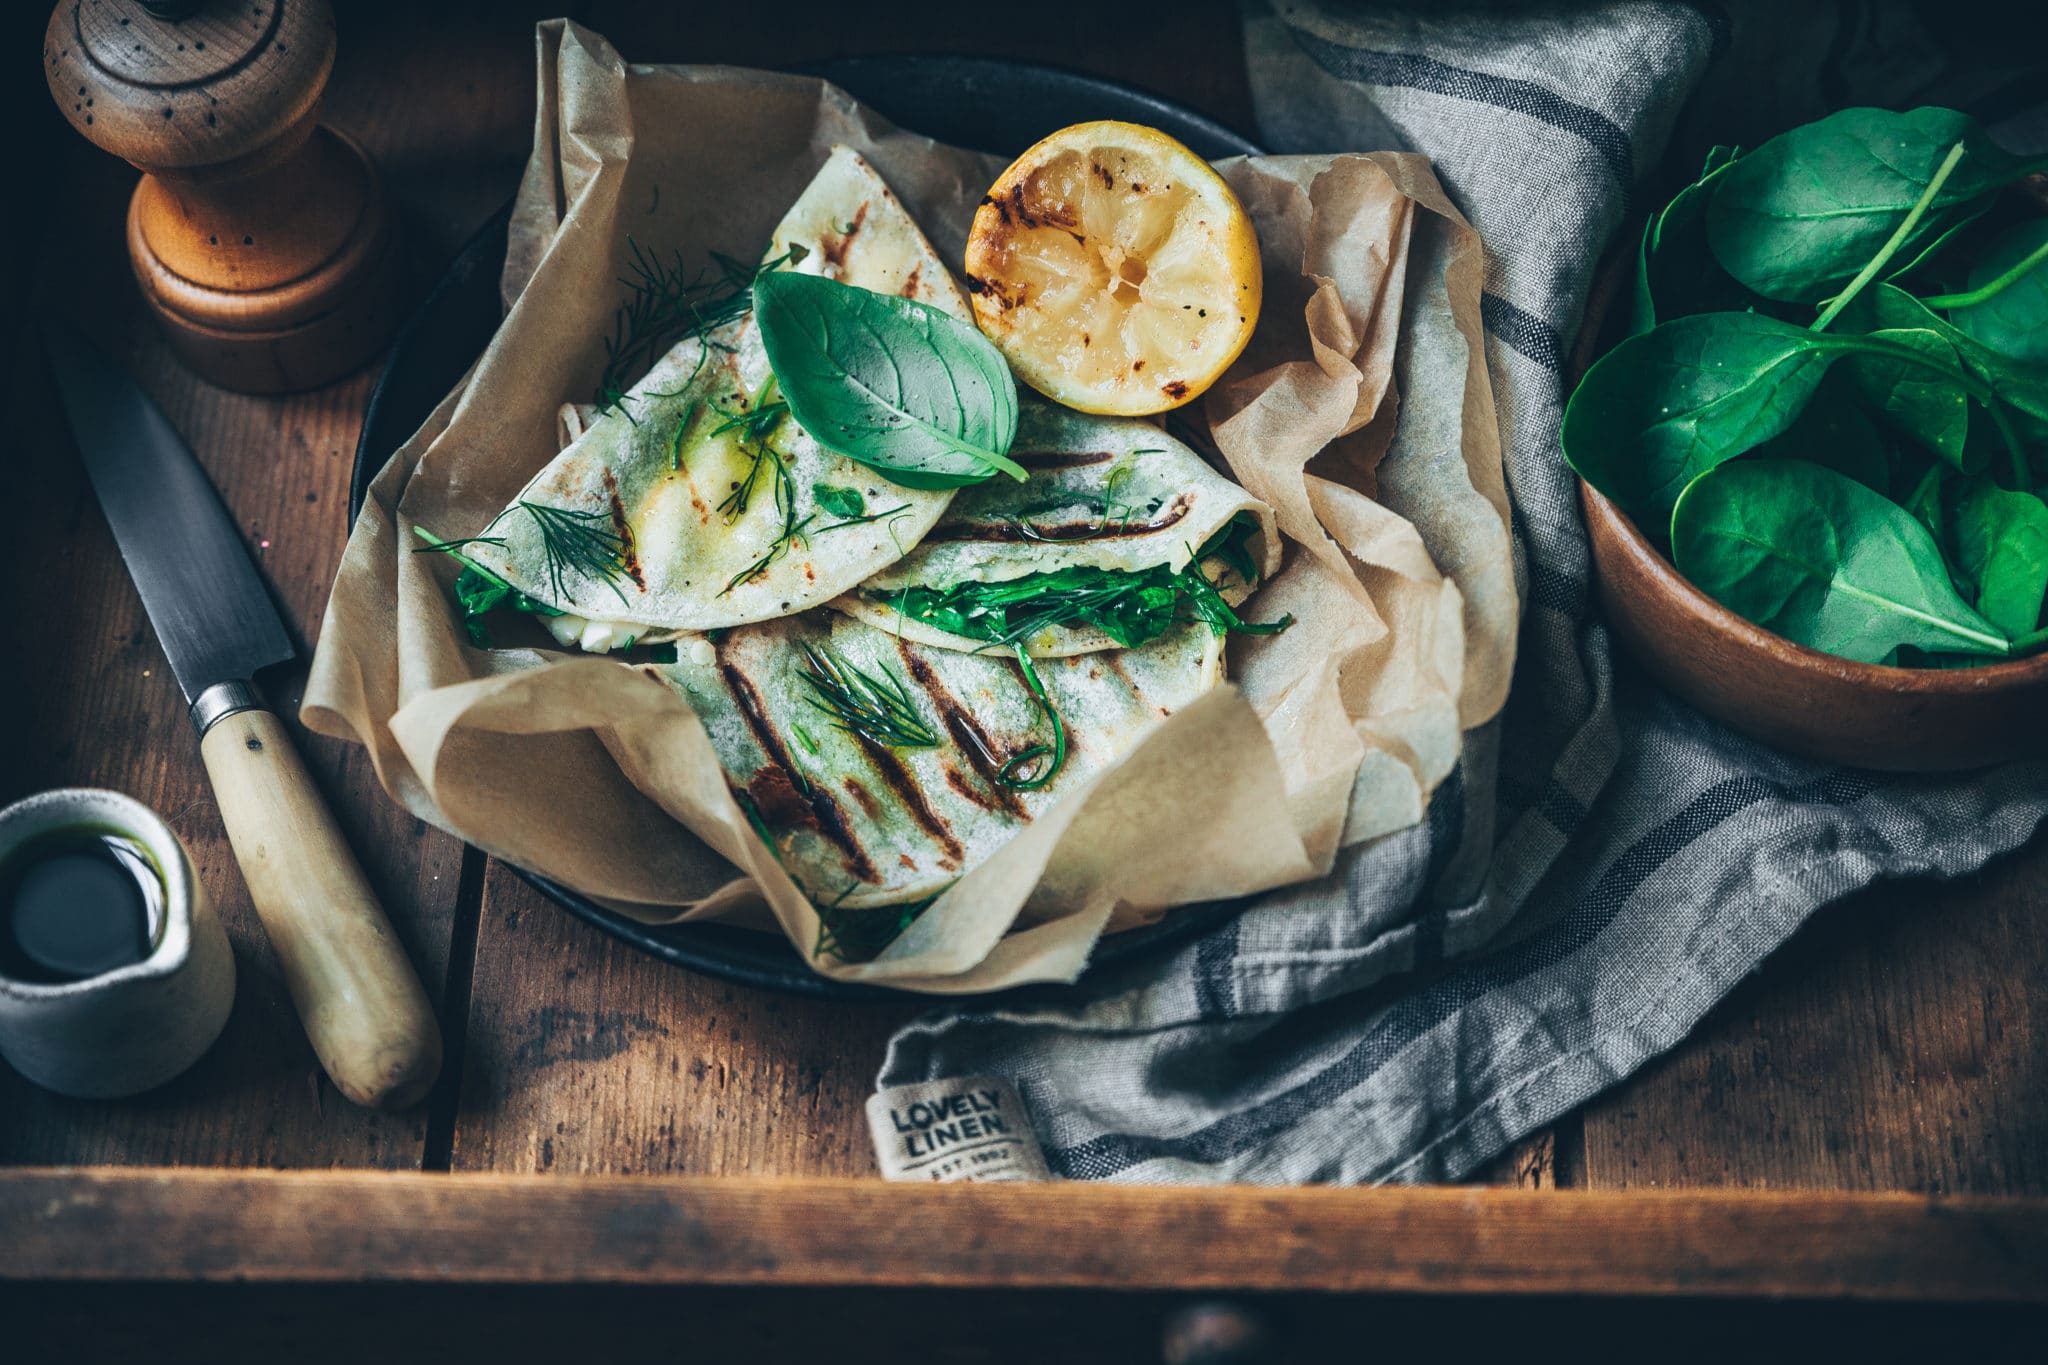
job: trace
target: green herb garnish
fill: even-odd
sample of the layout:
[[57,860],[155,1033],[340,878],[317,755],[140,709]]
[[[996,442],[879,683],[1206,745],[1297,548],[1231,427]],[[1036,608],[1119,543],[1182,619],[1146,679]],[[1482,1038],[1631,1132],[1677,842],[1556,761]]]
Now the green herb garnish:
[[628,290],[627,301],[617,310],[612,334],[604,341],[606,361],[594,399],[605,412],[619,406],[632,380],[684,337],[705,333],[746,314],[752,306],[751,287],[757,277],[801,261],[807,253],[799,245],[753,269],[714,254],[721,267],[719,278],[707,280],[703,272],[693,275],[684,269],[680,250],[665,260],[648,253],[629,235],[630,264],[620,281]]
[[[1047,695],[1027,649],[1021,643],[1015,646],[1017,659],[1022,675],[1045,716],[1053,735],[1053,743],[1033,745],[1013,755],[1000,766],[995,779],[1002,786],[1019,791],[1036,790],[1045,787],[1063,767],[1066,751],[1066,735],[1062,719]],[[1033,770],[1028,777],[1019,775],[1027,766]]]
[[796,516],[796,486],[771,438],[790,411],[785,401],[767,401],[766,394],[776,381],[771,376],[749,408],[726,414],[726,420],[709,433],[710,438],[736,431],[742,451],[752,456],[748,471],[717,508],[728,526],[746,512],[764,471],[769,471],[776,513],[781,523],[776,536],[765,553],[725,583],[721,595],[765,572],[768,567],[804,541],[805,528],[815,519],[815,513]]
[[502,607],[524,613],[542,616],[558,616],[564,614],[561,610],[531,598],[498,576],[460,553],[461,547],[477,543],[504,546],[503,538],[483,536],[443,541],[422,528],[415,525],[413,534],[428,543],[415,549],[414,553],[445,553],[463,566],[453,586],[453,595],[462,611],[465,631],[474,646],[485,649],[493,648],[493,639],[483,618],[488,612]]
[[752,457],[747,473],[718,506],[726,525],[730,525],[747,511],[764,469],[770,473],[777,511],[787,525],[793,513],[795,486],[781,457],[769,439],[788,410],[784,403],[767,404],[750,412],[727,416],[727,420],[708,434],[713,437],[738,430],[741,449]]
[[762,555],[728,580],[721,590],[721,596],[731,592],[733,588],[758,576],[787,553],[794,545],[807,544],[804,532],[815,514],[810,514],[798,520],[785,521],[776,538]]
[[516,505],[531,516],[540,535],[547,579],[557,600],[570,600],[564,574],[575,574],[605,583],[624,604],[628,600],[618,582],[625,576],[624,539],[614,526],[609,511],[579,511],[520,500]]
[[733,789],[733,797],[742,810],[753,830],[777,861],[781,862],[781,853],[770,830],[750,794],[743,790]]
[[1056,627],[1094,627],[1125,648],[1153,641],[1178,623],[1200,620],[1219,631],[1270,635],[1291,625],[1292,617],[1269,623],[1246,623],[1225,601],[1202,567],[1204,560],[1220,556],[1249,583],[1256,581],[1256,569],[1244,544],[1258,531],[1258,520],[1241,512],[1209,539],[1178,572],[1161,565],[1137,573],[1080,566],[998,582],[966,582],[945,590],[921,586],[870,595],[906,616],[948,632],[1002,647],[1020,644]]
[[823,277],[782,272],[761,275],[754,281],[753,296],[760,333],[772,369],[797,421],[822,445],[908,488],[941,489],[979,483],[1000,472],[1022,481],[1027,471],[1006,456],[1017,429],[1016,383],[1000,353],[976,328],[926,304],[849,286]]
[[817,503],[824,511],[843,518],[862,518],[866,510],[864,497],[858,490],[815,482],[812,486],[812,494]]
[[933,748],[939,744],[938,736],[917,710],[904,683],[884,664],[876,674],[863,670],[829,647],[821,649],[808,644],[803,647],[808,667],[799,674],[812,691],[811,706],[831,719],[834,727],[847,734],[888,748]]
[[810,534],[818,534],[895,517],[911,510],[906,503],[882,511],[851,517],[847,519],[813,528]]
[[945,891],[917,901],[897,905],[863,908],[846,907],[843,903],[860,884],[851,882],[831,903],[815,906],[820,922],[819,934],[814,947],[814,957],[832,956],[846,962],[865,962],[875,958],[909,928]]

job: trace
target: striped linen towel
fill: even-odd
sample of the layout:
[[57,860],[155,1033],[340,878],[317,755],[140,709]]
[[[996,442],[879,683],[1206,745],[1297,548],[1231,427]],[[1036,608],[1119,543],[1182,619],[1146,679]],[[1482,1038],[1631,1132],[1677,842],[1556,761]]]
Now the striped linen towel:
[[[1790,758],[1732,734],[1617,665],[1595,603],[1573,481],[1561,459],[1562,359],[1578,327],[1594,265],[1731,30],[1722,12],[1666,2],[1562,9],[1251,4],[1245,17],[1250,74],[1263,136],[1278,151],[1404,148],[1426,153],[1491,250],[1483,313],[1526,580],[1518,672],[1506,712],[1467,737],[1463,759],[1419,826],[1348,850],[1329,879],[1280,891],[1171,955],[1060,995],[923,1016],[894,1037],[879,1080],[884,1087],[965,1074],[1013,1078],[1034,1115],[1054,1174],[1131,1181],[1371,1182],[1456,1180],[1669,1048],[1816,908],[1880,877],[1963,874],[2025,841],[2048,812],[2048,765],[2019,765],[1958,779],[1837,770]],[[1995,135],[2039,139],[2037,114],[2008,117]],[[1837,97],[1851,91],[1854,44],[1835,51]],[[1898,63],[1868,63],[1897,82]]]

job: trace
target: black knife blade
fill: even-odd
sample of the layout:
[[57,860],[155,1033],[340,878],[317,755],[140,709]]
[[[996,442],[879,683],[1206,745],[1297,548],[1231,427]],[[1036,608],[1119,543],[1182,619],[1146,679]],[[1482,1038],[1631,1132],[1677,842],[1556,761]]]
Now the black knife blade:
[[294,651],[284,625],[230,515],[187,444],[133,379],[85,338],[61,324],[45,327],[44,338],[62,399],[92,483],[125,562],[188,704],[216,683],[248,680],[258,669],[290,658]]

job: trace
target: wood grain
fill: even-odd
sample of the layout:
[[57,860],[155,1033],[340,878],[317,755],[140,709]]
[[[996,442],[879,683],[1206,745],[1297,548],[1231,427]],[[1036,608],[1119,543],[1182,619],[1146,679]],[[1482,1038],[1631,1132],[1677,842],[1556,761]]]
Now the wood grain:
[[[177,695],[57,418],[26,318],[61,306],[126,356],[213,473],[303,642],[314,634],[341,543],[348,465],[369,375],[284,401],[232,396],[190,379],[142,325],[121,259],[120,218],[134,176],[78,140],[39,95],[26,136],[24,183],[45,187],[33,268],[8,272],[9,506],[23,509],[0,540],[10,639],[26,647],[0,649],[0,699],[17,723],[0,729],[0,800],[64,781],[116,785],[163,810],[188,841],[233,935],[243,984],[226,1036],[193,1072],[160,1092],[114,1105],[57,1100],[0,1068],[0,1162],[405,1167],[420,1164],[424,1118],[366,1115],[323,1089],[219,828]],[[2048,985],[2041,886],[2048,858],[2034,852],[1954,887],[1882,889],[1826,914],[1670,1058],[1503,1159],[1495,1176],[1534,1209],[1574,1198],[1548,1191],[1581,1183],[1634,1192],[1653,1183],[2048,1193],[2048,1068],[2040,1022]],[[503,871],[475,871],[488,912],[461,925],[447,1036],[468,1038],[469,1073],[450,1080],[433,1159],[485,1171],[866,1173],[871,1161],[858,1109],[900,1010],[802,1004],[708,982],[643,958],[569,919]],[[516,182],[532,126],[532,22],[561,6],[466,3],[345,5],[325,116],[375,154],[403,217],[416,291]],[[778,64],[852,52],[955,51],[1016,56],[1091,70],[1170,95],[1247,132],[1252,124],[1234,5],[1189,5],[1144,43],[1072,41],[1087,8],[1049,6],[1033,24],[992,26],[988,11],[917,0],[886,17],[853,6],[793,20],[785,10],[623,5],[609,1],[569,7],[633,58]],[[293,730],[300,747],[433,994],[441,989],[464,869],[461,849],[385,799],[360,751]],[[1218,1223],[1182,1231],[1206,1248],[1265,1237],[1264,1226]],[[295,711],[295,675],[269,680],[281,712]],[[1291,1206],[1237,1194],[1284,1225]],[[1128,1243],[1154,1224],[1101,1234]]]
[[[350,456],[372,375],[366,371],[319,391],[283,400],[232,395],[192,379],[143,321],[121,252],[122,212],[136,175],[73,136],[47,105],[32,111],[33,140],[50,155],[33,270],[16,272],[28,304],[11,310],[9,506],[24,510],[0,539],[0,576],[10,600],[10,637],[29,646],[0,651],[0,695],[15,723],[0,729],[0,800],[62,783],[116,786],[152,804],[183,836],[228,928],[238,959],[237,1005],[220,1043],[189,1073],[154,1093],[116,1104],[60,1100],[0,1066],[0,1164],[40,1162],[408,1167],[420,1164],[426,1115],[376,1116],[343,1103],[326,1085],[300,1028],[222,832],[182,704],[55,409],[31,322],[40,310],[60,307],[128,363],[192,446],[241,526],[303,652],[314,635],[343,542]],[[530,123],[529,38],[517,14],[519,58],[463,74],[453,88],[472,101],[443,100],[425,121],[395,91],[438,91],[462,33],[450,15],[391,16],[364,64],[343,55],[330,105],[341,123],[384,163],[417,231],[414,250],[443,255],[510,192]],[[292,721],[292,736],[434,998],[440,997],[461,869],[462,848],[394,805],[381,792],[362,750],[307,734]],[[302,669],[287,665],[263,680],[281,714],[295,716]],[[449,148],[477,153],[473,161],[439,162]],[[444,146],[421,140],[421,124],[450,138]]]
[[498,865],[488,875],[472,987],[461,1109],[456,1118],[451,1165],[458,1170],[512,1172],[868,1175],[875,1161],[861,1112],[888,1034],[912,1013],[911,1007],[833,1004],[797,1000],[718,982],[660,963],[576,920]]
[[1584,1112],[1586,1183],[1600,1189],[1728,1186],[2048,1194],[2048,839],[2037,839],[2028,850],[1976,876],[1951,883],[1906,882],[1883,885],[1823,912],[1754,978],[1711,1013],[1687,1044]]
[[0,1279],[297,1282],[418,1279],[467,1283],[884,1286],[1635,1295],[1792,1296],[1971,1302],[2048,1302],[2048,1200],[1834,1195],[1581,1193],[1536,1200],[1513,1190],[1167,1188],[1055,1183],[938,1185],[821,1180],[560,1179],[422,1174],[0,1171]]

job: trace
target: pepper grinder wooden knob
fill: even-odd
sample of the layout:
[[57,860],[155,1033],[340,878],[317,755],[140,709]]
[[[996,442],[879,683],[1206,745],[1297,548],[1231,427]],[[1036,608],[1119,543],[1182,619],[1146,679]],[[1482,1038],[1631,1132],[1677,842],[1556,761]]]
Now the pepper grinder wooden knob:
[[45,72],[52,95],[77,132],[145,172],[129,205],[126,245],[145,299],[188,367],[213,383],[244,392],[275,393],[314,387],[354,370],[380,349],[397,319],[397,265],[393,224],[374,165],[352,141],[316,120],[336,49],[329,0],[61,0],[46,31]]

